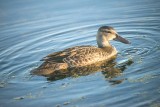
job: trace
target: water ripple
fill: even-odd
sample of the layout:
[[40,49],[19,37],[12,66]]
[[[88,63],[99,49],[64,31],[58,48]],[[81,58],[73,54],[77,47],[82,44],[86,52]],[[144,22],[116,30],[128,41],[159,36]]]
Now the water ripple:
[[[72,102],[65,106],[76,106],[74,105],[83,106],[116,106],[123,107],[132,105],[139,106],[148,106],[149,102],[153,103],[159,101],[159,97],[158,95],[160,88],[157,84],[159,81],[159,69],[160,45],[159,30],[160,28],[159,23],[160,19],[159,11],[160,9],[158,0],[152,1],[147,0],[137,1],[122,1],[121,3],[109,0],[102,3],[98,1],[94,1],[87,2],[83,0],[79,1],[74,1],[72,0],[60,2],[56,1],[43,1],[39,2],[30,0],[30,6],[25,2],[8,2],[0,4],[2,9],[1,12],[0,34],[1,35],[0,42],[0,65],[1,63],[0,72],[0,88],[3,84],[7,85],[2,88],[0,97],[2,106],[13,106],[21,104],[27,106],[43,106],[43,104],[48,104],[44,106],[56,105],[59,104],[63,106],[64,102],[68,101]],[[86,76],[82,76],[75,78],[68,78],[52,82],[47,81],[45,77],[35,76],[30,76],[30,71],[41,64],[40,59],[50,53],[62,50],[71,47],[79,45],[96,45],[96,34],[99,27],[104,25],[113,26],[118,32],[122,36],[128,39],[132,43],[128,45],[117,42],[112,42],[119,52],[116,62],[118,67],[125,64],[128,60],[132,60],[133,64],[125,66],[125,70],[119,75],[113,78],[106,79],[103,73],[101,72],[94,73]],[[35,93],[41,93],[36,100],[30,100],[31,97],[25,97],[31,93],[35,96]],[[11,100],[20,96],[26,96],[20,101],[10,103]],[[111,84],[110,81],[120,81],[119,84]],[[18,5],[15,3],[21,3]],[[28,104],[28,98],[30,102]]]

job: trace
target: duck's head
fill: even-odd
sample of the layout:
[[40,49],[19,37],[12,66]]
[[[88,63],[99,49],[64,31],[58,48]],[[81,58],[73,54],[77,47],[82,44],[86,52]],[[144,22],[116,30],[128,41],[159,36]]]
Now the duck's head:
[[118,41],[126,44],[130,44],[130,42],[124,38],[118,35],[118,34],[113,27],[107,26],[103,26],[98,29],[97,37],[97,41],[98,47],[103,48],[101,47],[106,47],[110,46],[109,41],[112,40]]

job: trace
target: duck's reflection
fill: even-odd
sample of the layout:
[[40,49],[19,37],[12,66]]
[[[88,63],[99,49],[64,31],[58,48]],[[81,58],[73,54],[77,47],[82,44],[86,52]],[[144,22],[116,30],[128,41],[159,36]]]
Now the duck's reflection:
[[45,74],[42,72],[37,72],[33,74],[37,75],[41,75],[46,76],[48,81],[54,81],[62,79],[69,77],[74,77],[85,76],[96,72],[100,72],[104,75],[105,79],[114,85],[114,84],[118,84],[122,82],[123,80],[124,79],[120,80],[113,80],[113,78],[119,75],[125,70],[127,66],[131,65],[134,62],[131,60],[129,60],[122,64],[119,64],[119,65],[114,61],[116,60],[113,60],[109,61],[105,61],[94,64],[87,66],[83,67],[69,68],[65,70],[54,71],[53,73],[49,74]]

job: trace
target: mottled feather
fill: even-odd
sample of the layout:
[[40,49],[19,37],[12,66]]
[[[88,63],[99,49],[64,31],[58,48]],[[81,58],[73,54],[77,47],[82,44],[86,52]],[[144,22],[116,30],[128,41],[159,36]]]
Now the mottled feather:
[[47,62],[58,63],[67,63],[69,67],[75,67],[88,65],[96,62],[108,59],[112,56],[114,55],[112,54],[116,54],[114,48],[110,47],[104,48],[98,48],[94,46],[79,46],[71,48],[70,48],[63,51],[58,52],[51,54],[50,54],[42,59]]

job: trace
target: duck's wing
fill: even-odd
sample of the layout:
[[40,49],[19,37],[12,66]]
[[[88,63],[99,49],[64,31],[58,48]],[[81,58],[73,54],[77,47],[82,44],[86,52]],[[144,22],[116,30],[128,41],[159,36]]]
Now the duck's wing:
[[71,52],[70,55],[64,58],[63,61],[69,65],[71,67],[77,67],[89,65],[97,62],[102,60],[106,54],[106,53],[103,49],[92,46],[88,46],[90,47],[80,47]]
[[79,51],[77,50],[86,50],[86,48],[90,48],[95,46],[77,46],[75,47],[69,48],[62,51],[56,52],[48,55],[41,60],[42,61],[50,62],[55,63],[64,63],[64,59],[67,58],[68,58],[75,55],[76,54],[80,54],[78,53]]

